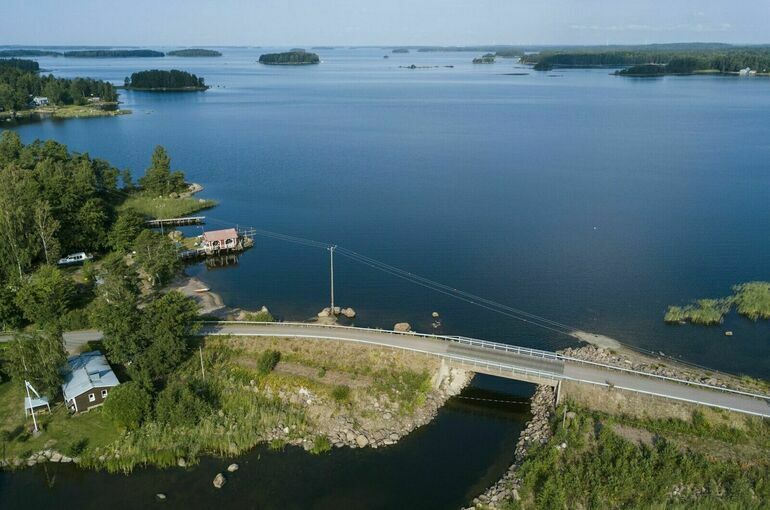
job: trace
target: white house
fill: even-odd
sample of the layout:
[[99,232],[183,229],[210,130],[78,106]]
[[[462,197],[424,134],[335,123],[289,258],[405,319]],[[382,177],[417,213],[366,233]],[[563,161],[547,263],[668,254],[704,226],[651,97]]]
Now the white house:
[[47,97],[37,96],[36,96],[32,98],[32,103],[36,106],[44,106],[49,104],[49,101]]

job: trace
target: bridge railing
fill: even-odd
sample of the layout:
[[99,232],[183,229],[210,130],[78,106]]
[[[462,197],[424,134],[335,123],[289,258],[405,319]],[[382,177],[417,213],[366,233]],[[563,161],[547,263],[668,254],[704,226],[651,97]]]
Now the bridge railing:
[[256,325],[267,326],[282,325],[314,329],[319,328],[374,332],[396,336],[443,340],[464,345],[476,346],[497,351],[502,351],[514,354],[533,358],[590,365],[617,372],[623,372],[653,379],[663,380],[700,388],[750,397],[763,400],[770,401],[770,396],[752,393],[729,388],[639,371],[623,367],[590,361],[546,351],[461,336],[436,335],[416,332],[402,332],[377,328],[367,328],[329,324],[286,322],[270,323],[251,321],[202,321],[205,324],[240,325]]
[[[513,365],[448,353],[428,351],[403,345],[390,347],[394,348],[434,356],[453,362],[497,372],[501,374],[507,373],[557,382],[563,378],[559,374],[542,370],[517,367]],[[305,327],[309,329],[313,329],[318,326],[325,326],[330,329],[348,328],[348,329],[389,333],[396,335],[412,334],[378,329],[302,323],[291,323],[287,322],[273,323],[246,321],[201,321],[206,324],[243,325],[255,325],[268,326],[280,324],[285,325]],[[374,343],[366,340],[352,340],[359,343]],[[436,339],[436,336],[416,334],[413,336],[424,336]]]
[[203,324],[248,325],[266,326],[277,325],[282,325],[307,328],[311,329],[315,328],[338,329],[372,332],[386,334],[393,336],[414,337],[429,339],[440,339],[464,345],[477,346],[494,350],[508,352],[519,355],[548,360],[559,360],[559,355],[552,352],[536,349],[523,347],[461,336],[438,335],[422,333],[412,331],[404,332],[384,329],[330,324],[290,322],[229,321],[202,321]]
[[770,401],[770,395],[757,394],[727,387],[711,385],[694,381],[666,376],[627,368],[609,364],[600,363],[573,357],[556,354],[557,358],[566,362],[577,363],[594,366],[617,372],[623,372],[648,378],[668,381],[700,388],[745,396],[763,400]]

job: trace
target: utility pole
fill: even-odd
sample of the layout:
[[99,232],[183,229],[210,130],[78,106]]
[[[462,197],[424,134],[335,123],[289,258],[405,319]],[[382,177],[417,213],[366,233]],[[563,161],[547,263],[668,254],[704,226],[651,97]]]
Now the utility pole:
[[334,310],[334,266],[333,257],[334,251],[337,246],[333,245],[328,248],[330,253],[330,283],[331,303],[330,312],[333,317],[335,315]]

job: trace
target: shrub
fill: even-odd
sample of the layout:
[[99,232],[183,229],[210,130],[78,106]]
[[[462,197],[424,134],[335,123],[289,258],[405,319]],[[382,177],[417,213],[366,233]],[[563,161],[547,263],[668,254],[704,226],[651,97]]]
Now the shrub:
[[89,442],[88,438],[81,438],[71,443],[66,450],[67,455],[71,457],[76,457],[80,455],[85,451],[87,447]]
[[159,394],[155,410],[156,419],[160,422],[168,425],[177,426],[194,426],[200,419],[211,411],[209,404],[200,396],[194,392],[188,383],[181,381],[173,381]]
[[272,350],[262,352],[258,360],[257,366],[258,370],[261,375],[266,375],[273,371],[273,370],[280,360],[281,355],[280,351]]
[[151,410],[151,395],[137,383],[132,381],[121,384],[111,390],[104,404],[104,414],[116,424],[129,430],[133,430],[139,427],[148,416]]
[[282,451],[285,449],[286,443],[284,440],[276,438],[276,439],[271,440],[268,445],[269,449],[275,451]]
[[334,400],[338,402],[345,402],[350,399],[351,391],[350,387],[346,385],[338,385],[333,388],[331,393]]
[[310,453],[317,455],[330,451],[332,447],[330,440],[326,437],[321,435],[315,437]]
[[245,313],[245,321],[256,322],[275,322],[275,319],[271,313],[266,309],[261,310],[256,312]]

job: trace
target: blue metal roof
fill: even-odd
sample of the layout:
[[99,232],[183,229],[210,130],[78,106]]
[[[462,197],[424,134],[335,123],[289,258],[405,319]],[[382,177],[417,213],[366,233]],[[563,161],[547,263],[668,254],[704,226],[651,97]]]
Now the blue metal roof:
[[95,388],[113,387],[120,384],[117,378],[105,357],[100,351],[93,351],[70,357],[67,362],[67,366],[62,387],[65,401],[69,401],[82,394]]

